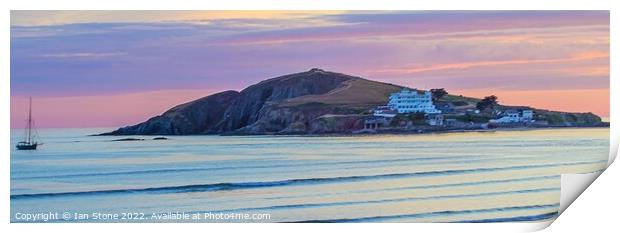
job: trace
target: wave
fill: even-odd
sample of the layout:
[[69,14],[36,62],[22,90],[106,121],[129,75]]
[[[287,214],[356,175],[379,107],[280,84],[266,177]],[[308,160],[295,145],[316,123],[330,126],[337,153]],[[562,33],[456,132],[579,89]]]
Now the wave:
[[257,188],[276,187],[280,186],[317,184],[341,182],[353,182],[382,179],[391,179],[406,178],[422,176],[433,176],[456,175],[501,171],[518,170],[537,168],[556,167],[575,165],[595,164],[597,163],[606,162],[606,160],[599,161],[546,164],[510,166],[506,167],[478,168],[472,169],[448,170],[418,172],[408,173],[399,173],[372,175],[337,177],[309,178],[296,179],[277,181],[270,181],[227,183],[199,184],[176,186],[157,187],[126,189],[101,190],[51,193],[19,194],[11,195],[9,199],[19,199],[49,197],[75,196],[86,195],[123,194],[140,193],[155,193],[170,192],[174,193],[191,192],[203,192],[229,190]]
[[[525,210],[531,210],[551,208],[559,208],[559,203],[554,204],[519,206],[515,206],[494,208],[469,210],[452,210],[423,213],[399,215],[379,216],[356,218],[334,219],[309,220],[299,221],[297,222],[316,223],[334,223],[357,222],[372,222],[403,219],[408,218],[424,218],[440,216],[449,216],[469,214],[477,214],[486,213],[503,212]],[[525,216],[506,218],[502,218],[479,220],[475,220],[463,221],[466,222],[482,222],[487,221],[491,222],[528,221],[540,220],[552,218],[557,216],[559,212],[555,211],[539,215]]]
[[[352,161],[328,162],[289,164],[259,165],[249,166],[229,166],[219,167],[197,168],[181,168],[167,169],[147,170],[112,172],[85,173],[54,175],[33,176],[15,177],[13,174],[12,180],[48,179],[78,178],[89,177],[112,176],[120,176],[129,175],[177,173],[203,171],[212,171],[250,169],[266,169],[284,167],[306,167],[330,165],[368,164],[374,166],[378,164],[383,164],[407,162],[426,161],[434,161],[449,160],[448,163],[461,164],[491,161],[497,161],[521,159],[537,158],[540,156],[518,156],[497,158],[477,155],[468,155],[464,156],[451,156],[431,157],[411,158],[397,159],[375,160]],[[454,161],[453,159],[468,159]],[[314,169],[314,171],[319,170],[327,170],[325,169]],[[345,169],[352,169],[350,168],[342,168]]]
[[551,213],[547,213],[538,215],[516,216],[518,217],[497,218],[485,219],[477,220],[459,221],[455,223],[485,223],[506,222],[510,222],[531,221],[537,221],[550,219],[554,218],[558,216],[558,212],[549,212]]
[[213,171],[233,169],[259,169],[266,168],[289,167],[302,167],[315,166],[332,165],[355,164],[365,164],[370,163],[374,164],[381,163],[407,162],[416,161],[425,161],[442,160],[464,158],[471,158],[476,156],[447,156],[445,157],[429,157],[415,158],[399,159],[377,160],[352,161],[332,162],[311,163],[289,164],[264,165],[246,166],[228,166],[222,167],[200,168],[189,168],[169,169],[147,170],[117,172],[101,173],[89,173],[73,174],[57,175],[37,176],[15,177],[11,179],[15,180],[19,180],[52,178],[56,179],[61,178],[88,177],[99,176],[131,175],[145,174],[164,173],[184,172],[205,171]]
[[[362,190],[357,191],[335,192],[322,193],[321,196],[336,195],[340,194],[363,193],[372,193],[390,191],[414,190],[425,189],[432,189],[454,187],[475,186],[489,184],[497,184],[518,182],[531,181],[539,181],[553,179],[558,179],[561,177],[558,175],[552,175],[548,176],[540,176],[519,178],[509,179],[493,180],[477,181],[473,182],[453,183],[446,184],[426,185],[399,187],[378,189]],[[276,197],[264,198],[267,200],[278,200],[296,198],[314,197],[317,194],[311,194],[307,195],[300,195],[280,197]]]
[[217,213],[228,212],[244,212],[263,211],[281,209],[315,208],[322,207],[345,206],[364,204],[378,204],[400,202],[406,202],[447,199],[480,197],[497,196],[518,194],[535,193],[558,191],[560,191],[560,188],[539,188],[537,189],[533,189],[509,191],[493,192],[470,194],[461,194],[437,196],[419,197],[414,197],[390,199],[385,199],[365,201],[356,201],[334,202],[313,203],[272,206],[249,208],[244,208],[212,211]]

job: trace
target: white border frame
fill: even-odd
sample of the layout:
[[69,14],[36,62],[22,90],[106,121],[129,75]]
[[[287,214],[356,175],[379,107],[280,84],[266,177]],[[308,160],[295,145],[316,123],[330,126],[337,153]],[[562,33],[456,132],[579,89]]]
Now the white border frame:
[[[618,4],[614,5],[612,0],[574,0],[552,1],[529,0],[513,1],[493,1],[473,0],[465,1],[453,0],[413,1],[401,0],[385,1],[367,0],[333,1],[300,0],[294,1],[268,0],[253,0],[201,1],[196,0],[174,1],[157,0],[123,1],[110,1],[60,0],[51,1],[37,0],[21,0],[17,1],[3,1],[2,22],[2,44],[0,48],[4,58],[2,64],[4,76],[0,81],[3,95],[1,103],[4,110],[10,109],[10,66],[9,62],[10,38],[10,10],[35,10],[52,9],[75,10],[181,10],[185,9],[204,10],[371,10],[611,10],[611,38],[618,38]],[[105,232],[117,230],[130,231],[150,231],[165,232],[195,230],[220,231],[240,230],[251,231],[261,230],[273,232],[288,232],[292,231],[311,232],[328,230],[341,231],[407,231],[416,230],[420,231],[497,232],[529,231],[542,229],[552,222],[545,222],[536,224],[526,223],[468,224],[306,224],[301,227],[297,224],[147,224],[9,224],[10,181],[9,176],[10,144],[10,127],[9,114],[0,114],[4,133],[0,142],[3,149],[2,158],[2,186],[5,191],[0,206],[0,221],[4,221],[9,232],[23,230],[45,232],[53,231],[63,232],[84,231]],[[572,229],[571,226],[592,223],[602,216],[616,216],[618,200],[594,198],[586,201],[595,206],[603,207],[577,221],[563,222],[564,228],[559,227],[552,229]],[[614,160],[618,150],[618,125],[613,123],[619,116],[618,109],[614,103],[618,103],[618,80],[610,78],[611,110],[610,108],[611,134],[610,162]],[[615,188],[617,179],[620,175],[616,171],[614,179],[607,177],[606,183],[598,186],[598,194],[602,196]],[[610,77],[616,77],[618,72],[614,67],[617,63],[618,45],[612,39]],[[615,209],[608,209],[605,202],[615,203]],[[613,229],[614,222],[606,222],[607,226]],[[573,213],[579,210],[565,212]]]

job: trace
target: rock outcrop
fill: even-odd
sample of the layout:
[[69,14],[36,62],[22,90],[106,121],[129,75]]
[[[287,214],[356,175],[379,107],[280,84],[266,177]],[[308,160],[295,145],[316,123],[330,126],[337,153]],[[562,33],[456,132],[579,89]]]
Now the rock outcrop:
[[[136,125],[124,127],[101,135],[177,135],[210,134],[296,134],[351,131],[362,127],[362,116],[355,116],[366,112],[374,106],[384,104],[391,92],[398,91],[401,87],[389,84],[372,81],[361,78],[314,68],[308,71],[269,79],[248,87],[240,92],[232,91],[227,91],[215,94],[190,102],[176,106],[160,115]],[[340,124],[326,124],[329,114],[336,116],[341,115],[354,115],[345,118],[354,123]],[[357,118],[357,120],[351,120],[347,118]]]

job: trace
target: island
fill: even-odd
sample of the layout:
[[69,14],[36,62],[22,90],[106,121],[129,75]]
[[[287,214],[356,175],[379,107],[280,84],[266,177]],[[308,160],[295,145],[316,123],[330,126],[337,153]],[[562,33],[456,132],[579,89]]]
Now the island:
[[506,106],[498,103],[498,97],[491,94],[481,99],[451,94],[442,88],[427,90],[420,90],[366,79],[340,73],[314,68],[308,71],[268,79],[248,87],[239,92],[231,90],[221,92],[173,107],[162,114],[135,125],[125,127],[98,135],[199,135],[203,134],[226,135],[310,135],[335,134],[412,133],[511,128],[578,127],[608,127],[609,123],[601,121],[600,117],[592,113],[575,113],[538,109],[526,106]]

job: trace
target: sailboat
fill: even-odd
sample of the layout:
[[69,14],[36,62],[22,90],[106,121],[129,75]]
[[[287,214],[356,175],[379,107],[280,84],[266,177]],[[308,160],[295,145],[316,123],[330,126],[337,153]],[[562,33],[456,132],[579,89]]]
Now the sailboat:
[[36,150],[38,145],[42,145],[33,140],[33,135],[32,130],[33,132],[32,109],[32,99],[30,96],[29,103],[29,109],[27,123],[27,128],[26,139],[23,141],[17,143],[16,148],[19,150]]

